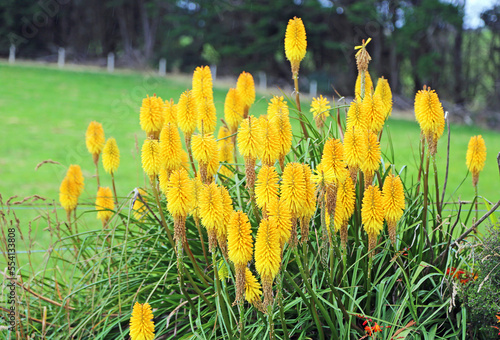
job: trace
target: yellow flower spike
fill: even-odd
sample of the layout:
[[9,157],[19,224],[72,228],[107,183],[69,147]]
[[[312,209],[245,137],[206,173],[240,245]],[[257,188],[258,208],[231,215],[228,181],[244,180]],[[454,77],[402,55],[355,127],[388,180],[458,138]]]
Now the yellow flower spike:
[[192,82],[192,88],[193,94],[195,98],[198,103],[208,99],[213,101],[213,85],[212,74],[209,66],[198,66],[193,73]]
[[141,304],[136,302],[133,308],[133,311],[130,320],[130,334],[131,340],[154,340],[154,329],[153,314],[150,305],[147,303]]
[[341,243],[342,248],[346,250],[347,239],[348,235],[347,234],[348,221],[354,213],[356,200],[354,184],[350,176],[346,176],[344,181],[340,182],[337,191],[336,206],[335,210],[334,223],[335,232],[340,229]]
[[309,237],[309,226],[310,220],[314,215],[316,208],[316,200],[315,187],[312,181],[312,173],[310,168],[308,164],[302,164],[305,187],[305,200],[300,213],[301,221],[301,230],[302,238],[301,243],[307,242]]
[[[227,163],[233,163],[234,149],[234,145],[232,141],[232,137],[229,137],[231,134],[230,130],[225,126],[221,126],[218,135],[217,139],[218,139],[217,143],[219,150],[219,161]],[[231,177],[233,173],[226,165],[222,165],[220,172],[223,175],[227,177]]]
[[199,132],[208,133],[213,133],[215,130],[217,121],[216,114],[216,109],[213,100],[209,99],[205,99],[207,100],[203,100],[197,104],[198,117],[197,126]]
[[260,152],[263,142],[263,140],[260,125],[258,121],[253,115],[248,118],[243,120],[238,130],[237,141],[239,151],[244,156],[246,177],[246,188],[253,190],[255,179],[255,161]]
[[277,228],[279,236],[280,248],[283,249],[285,243],[289,241],[291,234],[292,225],[290,209],[286,205],[283,200],[278,197],[271,201],[268,207],[268,215],[270,219],[275,217],[277,224]]
[[328,100],[321,95],[317,98],[313,98],[311,105],[310,112],[312,113],[317,127],[320,129],[324,126],[325,119],[330,115],[328,111],[332,108],[331,107]]
[[361,105],[358,100],[354,100],[350,105],[347,115],[346,127],[346,131],[350,130],[354,127],[360,131],[364,131],[368,129],[366,119],[361,109]]
[[255,101],[255,86],[253,77],[250,73],[243,71],[239,76],[237,80],[236,90],[241,101],[243,108],[243,117],[244,119],[248,117],[248,111],[251,106]]
[[321,163],[317,165],[316,169],[314,171],[315,175],[314,173],[311,177],[312,181],[316,184],[317,187],[324,187],[335,182],[336,178],[335,173],[332,168],[328,167],[322,162]]
[[295,247],[297,243],[297,218],[299,218],[305,203],[306,195],[306,186],[302,164],[292,162],[287,164],[284,169],[282,177],[282,181],[280,190],[281,194],[281,199],[283,202],[289,209],[292,216],[292,227],[290,240],[290,244]]
[[145,131],[148,138],[158,139],[160,133],[164,123],[164,101],[160,98],[155,95],[152,97],[147,96],[147,97],[143,99],[141,108],[140,109],[140,123],[141,129]]
[[402,217],[405,207],[405,199],[403,186],[400,177],[390,174],[385,179],[382,192],[382,202],[384,209],[384,217],[387,222],[389,238],[394,246],[396,243],[396,227],[397,223]]
[[198,117],[195,99],[194,100],[193,91],[187,90],[180,95],[179,101],[177,105],[177,120],[179,127],[184,134],[187,139],[190,139],[195,130],[197,126]]
[[283,96],[277,96],[275,95],[270,101],[268,105],[267,111],[268,119],[270,120],[274,119],[275,116],[280,115],[284,115],[288,117],[289,115],[289,110],[287,102],[285,101]]
[[388,80],[382,77],[378,79],[377,86],[376,86],[374,94],[380,96],[384,105],[385,119],[392,113],[392,104],[393,106],[392,97],[392,93]]
[[384,217],[384,210],[381,191],[377,186],[370,185],[365,191],[362,203],[362,221],[364,229],[368,235],[369,241],[369,257],[373,256],[372,250],[375,248],[378,236],[383,227]]
[[246,214],[240,211],[234,211],[232,214],[228,228],[228,253],[229,259],[235,264],[236,278],[236,296],[235,303],[239,302],[243,298],[245,285],[245,272],[248,262],[252,261],[253,247],[253,243],[251,227],[248,217]]
[[334,138],[330,138],[325,142],[321,162],[322,166],[326,172],[333,171],[333,174],[336,181],[343,181],[343,176],[345,176],[345,170],[346,164],[344,161],[344,148],[340,140]]
[[199,212],[202,224],[207,230],[209,241],[209,251],[213,253],[216,249],[217,239],[217,228],[224,221],[224,214],[222,197],[221,192],[217,185],[213,181],[210,185],[205,185],[201,192],[199,200]]
[[435,155],[437,148],[437,142],[443,133],[445,124],[444,111],[442,105],[436,92],[429,87],[424,86],[424,89],[417,92],[414,105],[416,119],[420,126],[422,132],[428,142],[430,154]]
[[164,124],[171,123],[175,125],[177,125],[177,106],[171,98],[170,101],[165,100],[164,107],[163,105],[164,120]]
[[284,168],[284,163],[285,157],[291,149],[292,141],[292,130],[289,118],[289,110],[286,101],[283,100],[283,97],[279,97],[275,96],[271,100],[268,106],[268,111],[267,109],[269,123],[277,125],[278,133],[279,152],[278,157],[281,169],[282,171]]
[[484,140],[481,135],[471,137],[468,146],[466,157],[466,163],[468,170],[472,173],[473,179],[473,186],[477,188],[479,173],[483,170],[486,158],[486,148]]
[[109,187],[99,187],[96,198],[96,202],[95,204],[97,212],[97,219],[100,219],[105,226],[111,217],[112,217],[114,208],[115,208],[112,191]]
[[191,213],[196,223],[197,222],[198,223],[201,217],[199,212],[200,208],[199,201],[200,203],[201,192],[203,191],[204,187],[203,182],[202,184],[201,179],[199,176],[192,179],[193,187],[194,198],[194,202],[192,208]]
[[168,172],[172,171],[181,167],[181,161],[182,145],[179,133],[177,127],[174,123],[168,122],[164,126],[161,132],[160,137],[160,141],[159,145],[160,149],[160,156],[162,163],[162,168],[165,168]]
[[367,148],[365,134],[354,127],[351,129],[346,131],[344,138],[344,159],[349,168],[353,181],[356,182],[357,172],[363,163],[365,159],[367,154]]
[[264,216],[266,216],[267,212],[266,208],[272,200],[274,200],[278,197],[279,183],[279,177],[274,166],[263,166],[259,172],[257,178],[255,189],[256,201],[257,205],[262,211]]
[[379,168],[381,161],[381,154],[380,143],[378,142],[377,135],[371,131],[366,134],[366,140],[367,150],[366,157],[364,161],[361,166],[361,170],[362,170],[365,176],[365,188],[372,183],[375,171]]
[[262,161],[263,165],[273,166],[278,158],[280,153],[279,134],[278,128],[276,124],[268,121],[267,117],[261,115],[258,120],[261,130],[261,135],[263,140],[263,144],[260,149],[259,157]]
[[228,254],[227,243],[227,226],[229,225],[230,221],[233,211],[233,205],[231,197],[228,191],[224,186],[220,186],[221,195],[222,201],[222,209],[223,214],[222,223],[219,224],[216,229],[217,234],[217,238],[219,246],[225,258],[227,258]]
[[246,267],[245,270],[245,300],[254,305],[260,301],[262,295],[261,286],[260,284],[255,277],[248,267]]
[[104,168],[107,173],[114,174],[118,168],[120,163],[120,153],[115,138],[112,137],[107,140],[102,152],[103,153],[102,158]]
[[210,176],[213,175],[213,169],[215,161],[218,165],[219,157],[219,152],[216,141],[212,133],[202,135],[198,134],[193,136],[191,145],[194,158],[199,163],[201,178],[203,183],[208,183],[209,175],[209,166],[210,168]]
[[372,132],[377,133],[381,131],[384,124],[386,118],[385,111],[385,107],[381,97],[377,94],[372,95],[369,90],[365,95],[361,104],[361,108],[362,114],[366,120],[366,128]]
[[294,18],[289,20],[286,30],[284,43],[285,51],[286,58],[290,61],[292,73],[296,76],[298,74],[300,63],[304,58],[306,54],[307,44],[306,31],[303,23],[301,18],[294,17]]
[[[373,82],[370,75],[368,71],[366,71],[365,74],[365,95],[372,92],[370,92],[373,87]],[[361,101],[361,76],[362,75],[358,74],[355,85],[355,100],[357,100]]]
[[86,132],[86,145],[89,152],[93,155],[94,163],[97,164],[98,157],[102,150],[104,146],[105,142],[105,136],[102,124],[95,121],[91,121],[89,125]]
[[159,174],[161,166],[160,148],[157,140],[146,139],[142,147],[141,160],[142,158],[142,166],[146,174],[150,177],[151,181],[154,181],[154,178]]
[[174,219],[174,238],[179,245],[186,241],[185,230],[185,219],[191,210],[194,203],[194,189],[193,184],[188,175],[187,171],[183,168],[178,169],[173,171],[169,177],[167,197],[167,209]]
[[77,187],[74,182],[67,175],[63,180],[60,186],[59,200],[61,204],[61,206],[65,209],[67,213],[68,219],[70,218],[70,214],[77,206],[78,202]]
[[[143,221],[148,212],[147,208],[141,199],[140,199],[138,195],[136,199],[134,202],[132,210],[133,210],[134,218],[139,221]],[[138,191],[141,196],[144,200],[146,200],[146,196],[147,194],[143,189],[139,188]]]
[[279,235],[277,231],[276,218],[268,219],[262,219],[258,230],[255,245],[255,267],[261,278],[264,294],[264,308],[266,309],[272,302],[272,285],[273,281],[280,269],[281,256],[281,252],[279,240]]
[[181,153],[180,158],[181,156],[181,166],[186,170],[189,172],[190,170],[191,165],[189,159],[188,153],[183,149],[181,149]]
[[224,108],[224,118],[228,125],[231,132],[232,133],[236,132],[240,124],[243,119],[243,103],[238,92],[236,88],[231,88],[228,92],[225,99]]
[[81,169],[79,165],[70,165],[68,169],[67,174],[66,176],[74,183],[77,195],[78,196],[80,196],[83,191],[84,187],[84,178]]

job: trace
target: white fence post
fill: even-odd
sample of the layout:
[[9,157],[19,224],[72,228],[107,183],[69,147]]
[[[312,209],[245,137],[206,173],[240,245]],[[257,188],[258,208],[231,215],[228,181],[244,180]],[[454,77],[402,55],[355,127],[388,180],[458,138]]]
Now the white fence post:
[[217,65],[213,64],[210,67],[211,72],[213,81],[215,81],[217,76]]
[[14,44],[11,44],[9,51],[9,60],[8,58],[9,63],[13,63],[15,62],[15,58],[16,48]]
[[159,75],[162,76],[166,75],[166,60],[165,58],[161,58],[159,61]]
[[65,63],[65,48],[61,47],[58,50],[58,67],[60,68],[64,67]]
[[317,96],[317,82],[316,80],[312,80],[310,81],[310,85],[309,92],[310,96],[315,97]]
[[263,90],[266,90],[267,88],[267,77],[265,72],[261,71],[258,72],[259,82],[259,88]]
[[113,52],[109,52],[111,53],[108,53],[107,62],[107,71],[111,73],[114,72],[115,57]]

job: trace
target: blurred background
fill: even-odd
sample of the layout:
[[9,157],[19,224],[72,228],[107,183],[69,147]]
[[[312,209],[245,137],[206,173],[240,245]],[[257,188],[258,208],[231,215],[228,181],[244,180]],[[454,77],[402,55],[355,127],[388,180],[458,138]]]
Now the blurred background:
[[493,0],[401,0],[388,1],[366,0],[276,0],[272,1],[252,0],[184,0],[172,1],[150,0],[2,0],[0,4],[0,57],[7,58],[14,47],[16,58],[57,63],[59,49],[64,47],[66,63],[106,66],[109,54],[113,52],[115,67],[139,69],[157,69],[160,59],[165,59],[166,72],[191,73],[196,66],[204,64],[216,65],[218,76],[236,75],[245,70],[264,77],[268,86],[288,86],[290,79],[289,64],[284,62],[283,39],[287,21],[294,16],[302,17],[308,36],[308,53],[301,67],[301,84],[306,87],[314,80],[320,94],[352,96],[356,74],[353,47],[371,36],[369,51],[373,58],[370,68],[373,79],[383,76],[389,79],[395,97],[395,109],[412,110],[414,93],[425,84],[437,89],[446,109],[450,111],[454,120],[500,129],[500,2]]

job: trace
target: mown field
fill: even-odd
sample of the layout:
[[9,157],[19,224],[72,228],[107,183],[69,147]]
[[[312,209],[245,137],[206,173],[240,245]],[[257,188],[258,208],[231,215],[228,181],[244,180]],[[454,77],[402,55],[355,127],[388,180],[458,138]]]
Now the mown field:
[[[3,122],[0,137],[0,192],[4,201],[15,195],[19,196],[12,201],[18,201],[27,196],[38,195],[47,199],[35,201],[35,206],[24,204],[15,207],[24,233],[31,229],[33,241],[32,249],[45,249],[50,242],[50,234],[42,229],[48,227],[43,219],[37,219],[30,226],[29,222],[43,210],[44,205],[58,203],[58,188],[68,165],[79,164],[82,168],[85,178],[85,190],[82,201],[91,207],[97,188],[92,160],[85,147],[85,131],[90,121],[96,120],[102,123],[107,137],[114,136],[121,151],[121,162],[116,178],[118,196],[127,196],[135,187],[143,186],[145,182],[138,151],[145,137],[139,126],[139,108],[144,97],[155,93],[165,99],[173,98],[176,102],[181,93],[191,86],[189,76],[175,76],[159,77],[154,74],[127,71],[109,74],[102,70],[76,67],[60,70],[51,66],[0,63],[0,78],[2,82],[0,94],[0,110]],[[488,158],[479,182],[479,193],[490,200],[499,200],[499,187],[488,183],[498,181],[496,158],[500,144],[500,133],[475,127],[451,125],[450,169],[446,201],[471,200],[474,194],[465,164],[465,155],[469,139],[472,135],[483,134],[488,150]],[[395,165],[398,170],[407,165],[407,179],[415,177],[420,131],[418,125],[410,118],[395,114],[386,124],[381,148],[386,155],[385,161],[392,159],[391,140],[395,156]],[[218,116],[222,119],[225,95],[230,84],[226,82],[215,82],[214,95]],[[266,112],[267,100],[271,97],[270,93],[258,93],[256,102],[249,112],[257,116]],[[440,171],[440,185],[442,186],[446,161],[446,135],[440,141],[438,156],[438,167]],[[98,226],[94,213],[90,212],[84,215],[83,225]],[[100,167],[102,185],[111,185],[110,177]],[[61,164],[45,164],[35,171],[36,165],[48,158]],[[18,241],[18,250],[26,250],[26,242]],[[59,210],[61,219],[65,218],[64,210]],[[302,109],[308,111],[309,107],[306,102]],[[273,93],[280,93],[279,89],[273,89]],[[293,127],[298,133],[298,123]]]

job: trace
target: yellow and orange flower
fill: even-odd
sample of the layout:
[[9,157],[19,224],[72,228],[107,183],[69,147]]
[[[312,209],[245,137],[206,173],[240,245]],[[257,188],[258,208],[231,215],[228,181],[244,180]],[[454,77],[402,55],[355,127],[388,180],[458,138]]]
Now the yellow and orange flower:
[[141,304],[136,302],[133,308],[133,311],[130,320],[130,334],[131,340],[154,340],[154,329],[153,314],[150,305],[147,303]]
[[385,118],[387,119],[388,116],[391,115],[393,102],[392,101],[392,93],[388,80],[382,77],[378,79],[377,86],[376,86],[374,94],[380,96],[384,105]]
[[285,35],[285,42],[284,40],[285,52],[286,58],[290,61],[293,75],[295,75],[299,72],[300,63],[304,58],[306,54],[307,44],[306,31],[303,23],[301,18],[294,17],[294,18],[289,20],[286,30]]
[[400,177],[390,174],[385,179],[382,192],[382,202],[384,210],[384,216],[388,226],[388,232],[391,242],[395,245],[396,239],[396,226],[403,214],[405,207],[405,199],[403,186]]
[[318,128],[321,129],[324,125],[325,120],[329,115],[329,111],[331,108],[327,99],[321,95],[319,96],[321,97],[313,98],[311,105],[310,111],[313,115],[313,117]]
[[107,173],[114,174],[118,168],[120,163],[120,154],[115,138],[111,137],[107,141],[103,149],[103,154],[102,159],[104,168]]
[[241,101],[243,108],[243,118],[247,118],[249,109],[254,102],[256,94],[255,93],[255,86],[253,77],[250,73],[243,71],[239,76],[237,80],[236,90]]
[[165,117],[164,114],[164,101],[160,98],[155,95],[152,97],[147,96],[147,97],[143,99],[141,108],[140,109],[140,124],[141,128],[146,132],[147,137],[157,140],[163,126]]
[[92,121],[89,125],[86,132],[86,145],[89,152],[93,155],[94,163],[97,164],[97,160],[104,146],[105,142],[105,136],[102,124],[95,121]]
[[361,213],[363,226],[368,235],[369,239],[369,248],[370,256],[374,256],[373,255],[372,251],[376,245],[376,240],[383,227],[384,215],[384,208],[382,199],[382,195],[380,190],[377,186],[369,185],[365,191],[362,203],[362,211]]
[[177,127],[174,123],[168,122],[164,126],[161,132],[160,137],[160,141],[159,146],[160,150],[161,166],[169,172],[179,168],[181,165],[181,161],[182,145],[179,133]]
[[232,133],[236,132],[240,124],[243,119],[243,103],[238,92],[236,88],[231,88],[228,92],[225,99],[224,108],[224,118],[228,125],[231,132]]
[[142,158],[142,166],[145,172],[150,178],[153,181],[155,177],[159,174],[161,166],[160,148],[157,140],[146,139],[142,147],[141,160]]
[[466,163],[468,170],[472,173],[473,177],[473,185],[477,186],[479,174],[483,169],[485,164],[486,156],[486,148],[484,140],[481,135],[471,137],[468,146],[466,157]]
[[103,222],[103,225],[105,225],[113,215],[113,211],[115,207],[114,204],[113,195],[111,189],[108,187],[99,187],[97,194],[95,206],[97,211],[97,218]]
[[184,133],[185,137],[189,139],[194,132],[197,126],[198,118],[197,109],[195,99],[192,90],[187,90],[180,95],[179,101],[177,105],[177,121],[180,129]]

